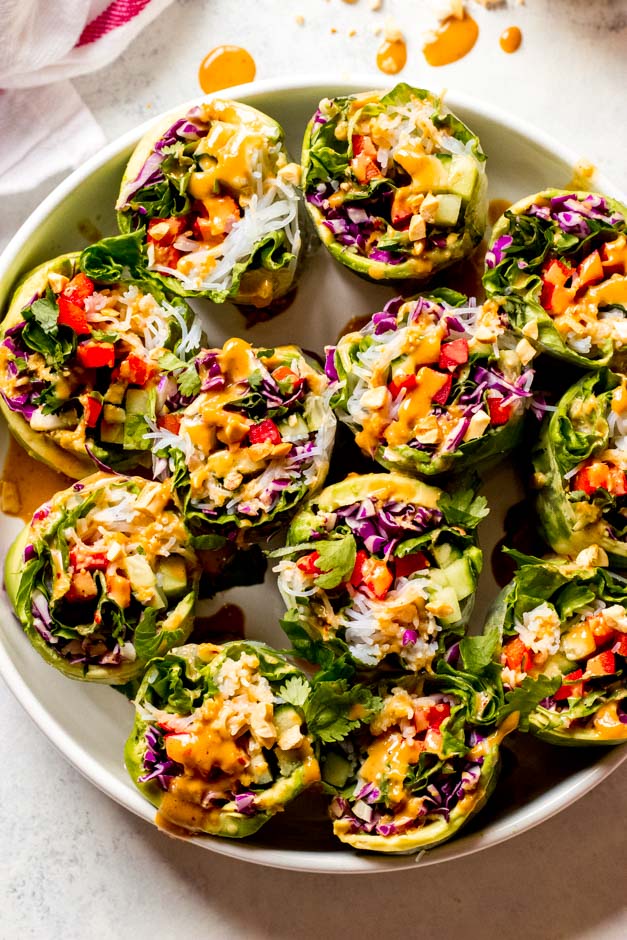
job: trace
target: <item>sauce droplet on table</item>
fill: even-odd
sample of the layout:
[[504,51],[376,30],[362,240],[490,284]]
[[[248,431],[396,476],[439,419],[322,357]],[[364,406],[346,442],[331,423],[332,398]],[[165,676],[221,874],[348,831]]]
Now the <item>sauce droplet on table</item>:
[[16,487],[19,501],[15,511],[4,510],[7,515],[15,515],[29,523],[36,509],[51,498],[55,493],[72,485],[75,481],[32,458],[11,436],[2,472],[2,482]]
[[405,40],[402,38],[396,38],[391,40],[386,39],[381,45],[377,53],[377,57],[376,62],[379,69],[386,74],[394,75],[401,71],[405,66],[407,58],[407,52]]
[[198,75],[199,84],[203,92],[209,93],[233,86],[250,82],[255,78],[256,72],[255,62],[251,55],[244,49],[237,46],[223,45],[217,47],[210,51],[200,64]]
[[423,53],[427,62],[432,66],[441,66],[449,64],[458,60],[465,56],[474,46],[478,37],[479,29],[478,25],[471,15],[465,12],[462,18],[448,17],[442,22],[433,39],[425,44],[423,48]]
[[522,43],[522,34],[520,29],[516,26],[511,26],[503,31],[499,39],[500,46],[503,51],[509,54],[516,52]]

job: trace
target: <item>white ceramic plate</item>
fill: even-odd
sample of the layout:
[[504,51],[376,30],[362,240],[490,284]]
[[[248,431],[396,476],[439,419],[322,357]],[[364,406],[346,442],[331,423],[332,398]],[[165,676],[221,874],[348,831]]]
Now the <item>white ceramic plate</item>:
[[[606,777],[627,755],[627,749],[554,749],[524,735],[507,748],[500,784],[487,808],[458,839],[417,857],[389,857],[354,853],[333,839],[323,817],[323,800],[307,794],[285,813],[271,821],[255,838],[242,842],[207,837],[190,840],[212,851],[265,865],[307,871],[346,873],[386,871],[445,861],[499,843],[543,821],[573,802]],[[20,702],[44,733],[89,780],[122,805],[151,823],[155,812],[129,781],[122,759],[124,741],[132,725],[133,707],[114,690],[68,680],[37,657],[14,618],[4,596],[0,597],[0,671]],[[24,224],[0,258],[0,309],[4,308],[16,279],[32,267],[63,252],[83,247],[86,221],[106,235],[117,232],[113,208],[124,166],[132,148],[152,121],[112,143],[63,182]],[[322,248],[307,260],[293,305],[274,320],[248,329],[236,308],[195,302],[211,341],[217,345],[238,332],[262,346],[291,342],[320,351],[350,318],[378,310],[393,291],[364,282],[335,263]],[[567,185],[577,156],[537,131],[467,97],[450,94],[446,102],[479,136],[488,157],[490,197],[512,200],[546,187]],[[261,82],[230,90],[228,94],[264,110],[282,123],[292,154],[298,156],[303,129],[320,98],[381,86],[380,77],[367,77],[349,84],[344,81]],[[501,536],[505,510],[522,496],[510,469],[489,478],[484,489],[493,511],[480,536],[486,557],[473,623],[479,628],[486,606],[497,591],[488,563],[492,549]],[[281,647],[287,644],[277,624],[283,608],[271,574],[264,585],[232,591],[213,602],[214,609],[227,600],[239,604],[246,613],[246,635]],[[0,561],[21,524],[15,519],[0,517]],[[597,178],[594,186],[620,199],[621,195],[607,181]],[[0,426],[0,462],[6,452],[8,431]]]

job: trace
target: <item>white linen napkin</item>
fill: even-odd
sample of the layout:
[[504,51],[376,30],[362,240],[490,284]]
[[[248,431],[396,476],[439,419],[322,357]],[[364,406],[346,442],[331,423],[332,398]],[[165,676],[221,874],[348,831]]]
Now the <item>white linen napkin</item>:
[[104,67],[122,52],[134,37],[173,0],[22,0],[0,0],[0,34],[4,40],[0,62],[0,196],[31,190],[51,175],[77,166],[106,142],[104,133],[68,79]]

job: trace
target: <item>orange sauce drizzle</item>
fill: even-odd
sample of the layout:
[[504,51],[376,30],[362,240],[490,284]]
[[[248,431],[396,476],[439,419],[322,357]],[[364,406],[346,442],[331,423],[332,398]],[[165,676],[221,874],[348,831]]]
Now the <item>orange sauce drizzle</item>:
[[250,82],[255,78],[256,70],[255,61],[249,53],[241,47],[229,45],[221,45],[210,51],[200,64],[198,75],[199,84],[203,92],[210,93],[229,87]]
[[26,522],[30,522],[33,514],[37,508],[48,500],[57,492],[70,486],[74,481],[33,458],[11,437],[2,472],[2,480],[13,484],[17,487],[20,503],[19,511],[11,514],[18,516]]
[[499,43],[502,50],[509,54],[516,52],[520,47],[522,40],[522,34],[520,29],[516,26],[511,26],[504,30],[499,39]]
[[404,38],[396,38],[392,40],[385,39],[378,50],[376,60],[378,68],[385,74],[394,75],[401,71],[405,66],[407,58],[407,50]]
[[441,66],[449,64],[458,60],[465,56],[474,46],[479,34],[479,28],[475,20],[465,11],[462,18],[448,17],[442,22],[433,39],[425,44],[423,48],[423,53],[428,64],[432,66]]

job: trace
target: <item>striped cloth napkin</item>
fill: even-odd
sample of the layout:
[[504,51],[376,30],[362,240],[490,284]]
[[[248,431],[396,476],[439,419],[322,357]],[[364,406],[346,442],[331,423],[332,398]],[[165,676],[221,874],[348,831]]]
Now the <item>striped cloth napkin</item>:
[[105,135],[69,79],[104,67],[119,55],[137,34],[169,4],[172,0],[0,0],[0,34],[3,40],[3,52],[0,63],[0,197],[34,188],[54,174],[76,167],[105,143]]

